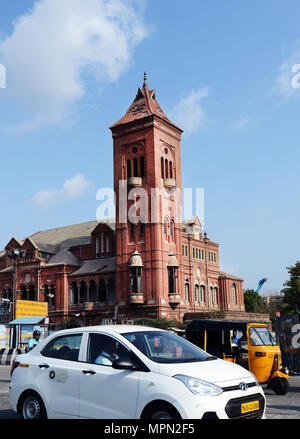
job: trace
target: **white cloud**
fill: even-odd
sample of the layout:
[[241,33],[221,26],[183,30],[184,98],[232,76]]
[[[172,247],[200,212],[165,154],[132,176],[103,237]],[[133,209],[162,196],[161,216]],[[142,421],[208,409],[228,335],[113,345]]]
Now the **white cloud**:
[[25,109],[31,112],[32,117],[22,125],[21,129],[25,131],[35,130],[44,124],[58,124],[69,116],[75,103],[84,96],[87,76],[93,75],[101,84],[116,81],[124,71],[130,67],[134,48],[147,36],[148,31],[143,19],[143,0],[39,0],[28,14],[20,17],[15,21],[12,34],[0,42],[0,58],[7,70],[7,91],[23,105]]
[[230,131],[239,131],[243,129],[249,125],[252,121],[250,118],[246,117],[244,117],[235,122],[231,123],[229,127]]
[[208,97],[208,88],[201,88],[203,89],[195,90],[191,91],[188,96],[181,99],[174,109],[170,114],[171,119],[181,128],[184,130],[186,136],[193,134],[198,131],[198,130],[202,125],[206,114],[203,108],[202,102],[203,98]]
[[45,189],[41,190],[34,195],[33,200],[34,204],[39,208],[49,208],[63,201],[76,199],[82,196],[89,185],[89,183],[82,174],[79,174],[74,177],[65,181],[61,189]]

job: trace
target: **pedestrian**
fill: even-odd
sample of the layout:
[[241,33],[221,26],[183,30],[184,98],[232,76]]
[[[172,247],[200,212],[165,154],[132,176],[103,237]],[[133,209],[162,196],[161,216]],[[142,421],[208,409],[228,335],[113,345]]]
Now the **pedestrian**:
[[235,330],[233,330],[233,334],[231,338],[232,343],[234,344],[238,344],[239,338],[237,335],[237,331]]
[[35,330],[34,332],[33,330],[33,337],[29,340],[28,345],[28,347],[29,351],[33,349],[38,343],[39,345],[41,333],[39,330]]

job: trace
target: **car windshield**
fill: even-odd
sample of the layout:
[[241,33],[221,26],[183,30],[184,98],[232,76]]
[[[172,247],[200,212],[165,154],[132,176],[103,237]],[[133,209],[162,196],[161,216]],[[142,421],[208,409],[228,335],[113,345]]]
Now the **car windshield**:
[[206,353],[196,346],[190,343],[183,338],[166,331],[137,331],[139,332],[124,333],[123,336],[145,355],[151,360],[157,363],[177,363],[196,362],[213,360],[217,358]]
[[249,329],[249,333],[250,341],[251,345],[257,346],[261,345],[262,346],[273,346],[277,344],[276,341],[269,330],[265,327],[252,327]]

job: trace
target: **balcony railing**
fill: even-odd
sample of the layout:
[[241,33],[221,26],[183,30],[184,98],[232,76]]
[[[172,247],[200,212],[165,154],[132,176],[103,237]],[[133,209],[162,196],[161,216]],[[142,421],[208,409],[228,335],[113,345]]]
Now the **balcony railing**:
[[132,187],[142,187],[143,182],[141,177],[129,177],[128,180],[128,185]]
[[164,181],[164,187],[168,189],[172,189],[176,187],[176,180],[172,178],[165,178]]
[[143,305],[144,303],[144,298],[143,294],[138,294],[134,295],[130,295],[130,303],[133,305]]

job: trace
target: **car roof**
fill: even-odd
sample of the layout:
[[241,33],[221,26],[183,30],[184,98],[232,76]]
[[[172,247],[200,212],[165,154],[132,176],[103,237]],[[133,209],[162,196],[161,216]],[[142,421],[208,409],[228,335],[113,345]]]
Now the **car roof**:
[[163,329],[143,326],[133,325],[98,325],[96,326],[79,327],[75,328],[67,329],[55,332],[52,335],[60,333],[71,333],[80,331],[81,332],[99,331],[108,332],[112,332],[120,334],[127,333],[135,332],[150,331],[164,331]]

